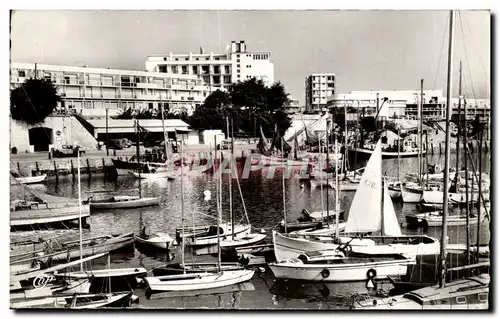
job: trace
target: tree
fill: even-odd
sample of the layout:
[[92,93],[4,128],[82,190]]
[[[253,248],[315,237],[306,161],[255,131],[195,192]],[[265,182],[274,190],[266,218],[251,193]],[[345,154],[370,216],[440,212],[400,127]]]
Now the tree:
[[31,79],[33,78],[27,80],[19,87],[12,90],[10,96],[10,108],[12,119],[21,122],[32,125],[44,122],[45,118],[51,114],[57,106],[61,99],[57,92],[57,90],[50,80],[40,79]]

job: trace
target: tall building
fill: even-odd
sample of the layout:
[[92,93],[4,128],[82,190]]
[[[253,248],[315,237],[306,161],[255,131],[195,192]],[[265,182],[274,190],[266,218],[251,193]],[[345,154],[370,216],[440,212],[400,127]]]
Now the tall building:
[[126,70],[38,64],[32,63],[12,63],[10,78],[11,89],[17,87],[29,78],[41,78],[50,79],[56,86],[59,94],[62,98],[61,107],[65,109],[69,109],[88,116],[104,116],[107,108],[110,116],[128,108],[137,109],[159,109],[161,102],[165,109],[175,112],[186,111],[189,115],[197,106],[201,105],[212,89],[204,83],[198,75],[172,74]]
[[270,59],[271,53],[267,51],[248,51],[244,41],[237,42],[232,40],[229,53],[205,53],[200,46],[200,53],[186,53],[180,54],[172,53],[162,56],[149,56],[145,63],[146,71],[153,72],[166,73],[176,75],[200,75],[205,83],[214,87],[221,88],[226,88],[233,83],[244,81],[253,77],[263,80],[266,85],[271,85],[274,81],[274,66]]
[[327,98],[331,95],[335,93],[335,73],[325,73],[323,74],[312,74],[305,79],[305,96],[306,112],[319,112],[323,108],[327,107]]

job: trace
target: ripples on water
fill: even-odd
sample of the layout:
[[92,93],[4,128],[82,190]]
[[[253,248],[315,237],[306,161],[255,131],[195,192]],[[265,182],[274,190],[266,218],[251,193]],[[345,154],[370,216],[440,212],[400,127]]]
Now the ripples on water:
[[[252,281],[254,290],[222,293],[192,297],[181,297],[147,300],[141,290],[135,291],[142,297],[139,306],[149,308],[236,308],[240,309],[255,308],[295,308],[318,309],[347,308],[349,301],[348,296],[355,292],[351,283],[308,283],[275,281],[268,269],[264,274],[256,275]],[[172,235],[181,224],[181,210],[180,179],[169,181],[165,179],[156,181],[141,181],[142,192],[143,196],[161,196],[161,203],[160,207],[92,212],[89,222],[92,228],[84,231],[84,237],[104,235],[111,233],[140,232],[141,222],[152,232],[165,231]],[[283,218],[283,195],[281,170],[277,169],[273,179],[268,179],[266,170],[252,172],[248,179],[240,180],[241,189],[251,224],[258,231],[263,228],[268,235],[266,242],[271,242],[271,231]],[[184,208],[186,225],[201,224],[208,221],[213,222],[216,215],[215,187],[216,183],[212,174],[184,177]],[[286,210],[288,215],[288,220],[294,220],[304,208],[311,211],[322,209],[320,188],[311,189],[309,183],[291,177],[285,181]],[[112,254],[111,260],[115,267],[143,267],[147,269],[164,264],[167,259],[166,253],[143,252],[137,250],[127,254]],[[139,181],[133,178],[120,177],[115,181],[106,180],[101,176],[94,176],[90,179],[83,179],[81,183],[82,197],[86,197],[86,191],[105,190],[121,191],[139,187]],[[69,178],[60,180],[58,184],[49,181],[46,187],[49,194],[77,198],[77,184]],[[237,218],[243,216],[244,211],[236,180],[233,178],[232,185],[234,212]],[[223,218],[229,220],[229,176],[223,176]],[[448,233],[450,243],[465,243],[465,227],[450,227]],[[404,223],[404,214],[416,212],[415,205],[395,202],[394,206],[400,222]],[[401,159],[401,172],[414,173],[418,171],[417,159]],[[397,172],[397,159],[383,160],[383,172],[390,176],[395,176]],[[341,208],[348,211],[355,192],[341,193]],[[481,243],[489,243],[488,223],[482,224]],[[437,156],[429,157],[429,164],[439,164],[444,168],[444,158]],[[426,234],[440,239],[441,228],[429,228]],[[329,189],[329,209],[335,208],[334,191]],[[209,189],[212,193],[212,200],[204,201],[203,191]],[[476,228],[471,228],[471,242],[476,243]],[[422,230],[409,230],[403,227],[402,232],[408,234],[422,232]],[[483,171],[489,173],[489,160],[484,160]],[[106,260],[98,260],[94,266],[104,268]],[[199,261],[206,260],[207,256],[193,257]],[[323,194],[324,204],[326,210],[326,194]],[[366,163],[358,163],[355,168],[361,167]],[[455,167],[454,157],[449,165]]]

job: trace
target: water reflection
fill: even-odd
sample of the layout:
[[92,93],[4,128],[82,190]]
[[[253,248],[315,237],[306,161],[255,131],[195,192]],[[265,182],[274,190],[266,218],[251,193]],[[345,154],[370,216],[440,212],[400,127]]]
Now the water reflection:
[[[339,283],[325,284],[276,281],[268,270],[265,274],[257,274],[251,282],[255,290],[225,292],[212,295],[202,295],[195,297],[182,297],[152,300],[141,298],[140,307],[176,308],[220,308],[224,309],[269,308],[323,309],[334,308],[344,308],[353,291],[357,291],[352,283],[346,284]],[[105,180],[102,176],[92,176],[81,183],[84,198],[87,191],[103,190],[116,191],[138,189],[140,184],[143,196],[161,196],[161,206],[135,209],[100,211],[92,212],[89,221],[91,228],[84,230],[84,237],[91,237],[113,233],[140,232],[142,224],[152,232],[167,232],[173,235],[176,227],[181,225],[180,179],[170,181],[166,179],[150,181],[119,177],[116,181]],[[258,230],[263,229],[268,233],[267,242],[271,241],[271,231],[283,218],[283,203],[282,170],[276,169],[273,178],[268,179],[269,171],[252,171],[248,179],[240,179],[241,195],[235,177],[231,182],[234,213],[238,221],[244,214],[244,203],[252,226]],[[199,176],[188,176],[184,178],[184,215],[186,225],[214,222],[216,214],[216,180],[212,174],[203,174]],[[322,209],[320,188],[310,188],[308,183],[295,178],[285,179],[285,207],[289,221],[296,219],[304,208],[312,211]],[[112,263],[118,263],[124,267],[143,267],[147,269],[160,266],[169,261],[178,262],[181,254],[177,248],[171,251],[172,256],[165,252],[149,251],[138,246],[134,252],[125,254],[112,254]],[[46,183],[45,188],[49,194],[77,198],[77,183],[70,178],[65,178],[56,183],[51,181]],[[224,175],[222,188],[223,200],[223,218],[229,220],[229,177]],[[416,212],[415,204],[393,203],[400,223],[405,224],[404,214]],[[449,227],[448,232],[450,243],[465,243],[465,227]],[[417,173],[418,167],[416,159],[406,158],[400,160],[400,172]],[[423,233],[441,239],[441,228],[409,230],[403,227],[402,232],[408,234]],[[383,160],[383,171],[390,176],[396,176],[398,159]],[[355,192],[342,192],[340,207],[348,212]],[[481,243],[488,243],[490,239],[488,221],[481,225]],[[444,165],[444,158],[435,155],[429,157],[429,163]],[[328,209],[334,209],[334,190],[323,190],[329,193]],[[186,259],[191,260],[204,261],[203,256],[195,256],[187,250]],[[471,227],[471,242],[475,244],[477,227]],[[206,190],[210,190],[213,197],[206,202],[202,193]],[[489,172],[489,160],[485,159],[483,163],[483,172]],[[326,192],[323,197],[323,207],[327,209]],[[96,265],[105,267],[105,261],[99,259]],[[78,232],[73,232],[74,240],[78,240]],[[454,167],[455,159],[451,157],[451,167]],[[364,283],[360,283],[361,291],[365,290]],[[366,163],[358,163],[357,167],[362,167]],[[19,236],[13,232],[12,237]],[[137,292],[141,297],[143,292]]]

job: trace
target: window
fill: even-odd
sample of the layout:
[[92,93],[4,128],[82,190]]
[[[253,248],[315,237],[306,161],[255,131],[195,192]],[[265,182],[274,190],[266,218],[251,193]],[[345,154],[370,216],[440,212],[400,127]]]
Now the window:
[[213,83],[217,85],[220,84],[220,76],[214,76],[213,79]]
[[467,298],[464,296],[457,296],[456,299],[457,304],[463,304],[467,302]]
[[229,65],[225,65],[224,67],[225,69],[225,73],[228,74],[230,73],[230,66]]
[[240,70],[238,68],[237,73],[240,73]]
[[209,72],[209,67],[208,65],[204,65],[203,67],[202,65],[202,74],[208,74]]
[[250,68],[251,68],[251,65],[248,65],[245,67]]
[[237,54],[236,57],[239,58],[240,56],[240,54]]
[[149,103],[148,104],[148,109],[153,109],[153,103],[151,102]]
[[171,69],[172,73],[176,74],[178,69],[177,70],[177,66],[172,66]]
[[237,59],[237,63],[241,62],[240,61],[240,59]]
[[180,68],[182,68],[182,74],[188,74],[187,66],[184,65]]
[[224,83],[228,84],[231,83],[231,76],[227,75],[225,76],[224,77]]
[[189,59],[189,57],[187,57],[186,56],[185,61],[188,61]]
[[23,70],[19,70],[18,72],[18,76],[21,77],[25,77],[26,76],[26,72]]
[[220,60],[220,58],[219,57],[215,57],[214,60]]
[[178,61],[178,58],[175,58],[175,61]]
[[160,65],[159,68],[159,72],[162,73],[167,73],[167,66],[165,65]]
[[200,58],[196,58],[197,62],[199,59]]
[[478,298],[479,302],[487,302],[488,300],[488,294],[486,293],[480,293],[479,295],[478,293]]
[[70,84],[70,77],[69,76],[65,76],[64,79],[64,84]]
[[334,79],[334,77],[332,76],[328,76],[327,79],[329,81],[333,81]]
[[140,78],[141,77],[135,77],[135,83],[141,83]]
[[192,67],[193,73],[194,74],[198,74],[198,66],[194,66]]
[[164,59],[162,60],[167,61],[167,58],[165,57],[162,58]]
[[334,84],[332,83],[328,83],[328,88],[333,88],[334,86]]
[[220,66],[214,66],[214,73],[219,74],[220,72]]
[[237,68],[240,68],[240,64],[237,64]]
[[206,57],[205,60],[209,60],[209,57]]

